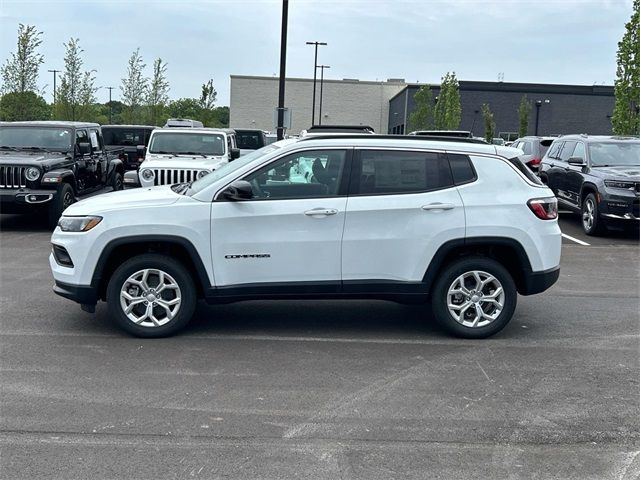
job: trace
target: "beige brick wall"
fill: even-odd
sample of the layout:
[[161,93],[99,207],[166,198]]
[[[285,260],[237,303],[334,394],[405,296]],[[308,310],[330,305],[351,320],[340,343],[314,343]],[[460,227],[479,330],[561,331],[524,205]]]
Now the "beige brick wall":
[[[399,82],[378,82],[343,80],[325,80],[323,90],[322,124],[370,125],[378,133],[387,134],[389,100],[407,85]],[[230,127],[258,128],[275,132],[273,125],[273,113],[278,101],[278,77],[230,76]],[[313,79],[302,79],[292,78],[286,80],[285,105],[292,113],[292,128],[288,133],[297,134],[311,125],[312,96],[313,92]],[[318,78],[316,97],[316,120],[319,113],[320,82]]]

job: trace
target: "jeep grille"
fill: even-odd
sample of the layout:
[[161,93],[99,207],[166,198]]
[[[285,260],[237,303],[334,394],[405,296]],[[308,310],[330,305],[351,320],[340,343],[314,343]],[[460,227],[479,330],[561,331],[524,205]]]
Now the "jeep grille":
[[26,177],[25,175],[26,167],[0,166],[0,188],[17,188],[26,187]]
[[174,169],[154,169],[154,185],[169,185],[179,183],[191,182],[197,180],[197,175],[200,170]]

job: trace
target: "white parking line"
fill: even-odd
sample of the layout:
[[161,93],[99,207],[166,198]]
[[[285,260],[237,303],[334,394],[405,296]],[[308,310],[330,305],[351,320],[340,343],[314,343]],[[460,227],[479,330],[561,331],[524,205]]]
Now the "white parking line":
[[562,233],[562,237],[584,246],[590,246],[590,244],[583,241],[570,236],[566,234]]

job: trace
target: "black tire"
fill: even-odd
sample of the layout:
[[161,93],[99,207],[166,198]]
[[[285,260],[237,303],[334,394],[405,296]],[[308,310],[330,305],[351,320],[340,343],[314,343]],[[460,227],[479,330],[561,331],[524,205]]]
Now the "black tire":
[[[192,318],[197,303],[196,289],[190,273],[181,263],[168,256],[156,254],[142,254],[126,261],[117,268],[109,280],[106,296],[110,317],[120,328],[137,337],[153,338],[170,336],[184,328]],[[149,320],[143,320],[141,325],[137,324],[127,316],[121,302],[121,289],[128,283],[132,287],[139,288],[127,281],[138,272],[148,269],[162,271],[170,280],[175,282],[179,288],[180,303],[171,320],[166,314],[166,308],[158,306],[151,308],[152,313],[157,314],[160,322],[167,321],[159,326],[150,325],[144,326]],[[131,314],[139,318],[144,316],[143,309],[146,314],[147,306],[143,303],[135,307]],[[127,291],[135,297],[144,298],[143,291]],[[175,298],[167,298],[163,292],[161,300],[168,301],[175,300]],[[148,286],[153,288],[151,277]],[[174,291],[174,295],[178,298],[178,292]]]
[[113,176],[113,177],[111,185],[113,189],[113,191],[118,191],[123,190],[124,186],[123,179],[123,175],[119,172],[115,172]]
[[[440,273],[432,291],[432,308],[435,319],[448,332],[458,337],[473,339],[485,338],[495,334],[504,328],[513,316],[517,302],[517,290],[513,278],[503,265],[493,259],[477,256],[459,258]],[[465,325],[457,320],[449,310],[448,295],[449,289],[460,276],[475,271],[483,272],[490,275],[500,283],[503,290],[502,309],[498,312],[491,303],[481,303],[481,308],[488,314],[498,314],[494,320],[483,319],[477,323],[489,322],[485,325]],[[491,281],[482,291],[483,295],[488,295],[496,291],[497,283]],[[468,307],[474,310],[464,312],[461,316],[463,322],[472,322],[472,319],[466,319],[465,315],[469,313],[475,316],[475,303]],[[459,301],[463,304],[476,296],[466,297],[463,293],[461,299],[456,297],[455,302]],[[467,283],[468,289],[474,290],[475,286],[470,284],[476,281],[471,277],[471,282]],[[489,277],[484,277],[485,281]]]
[[588,235],[593,236],[600,235],[606,232],[606,226],[600,214],[596,197],[593,193],[589,193],[582,202],[581,213],[581,221],[584,232]]
[[75,202],[75,195],[73,189],[69,183],[63,183],[60,188],[55,198],[49,206],[48,217],[48,223],[50,228],[54,229],[57,225],[57,223],[63,212],[66,208]]

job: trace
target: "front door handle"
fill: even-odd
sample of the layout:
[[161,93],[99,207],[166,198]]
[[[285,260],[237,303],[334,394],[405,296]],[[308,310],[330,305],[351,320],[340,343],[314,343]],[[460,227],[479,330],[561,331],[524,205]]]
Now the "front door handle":
[[444,203],[434,202],[436,203],[432,203],[425,205],[424,204],[421,208],[426,211],[448,210],[455,208],[455,205],[450,203]]
[[317,208],[303,212],[307,216],[322,217],[326,216],[338,214],[338,210],[334,209],[320,208]]

